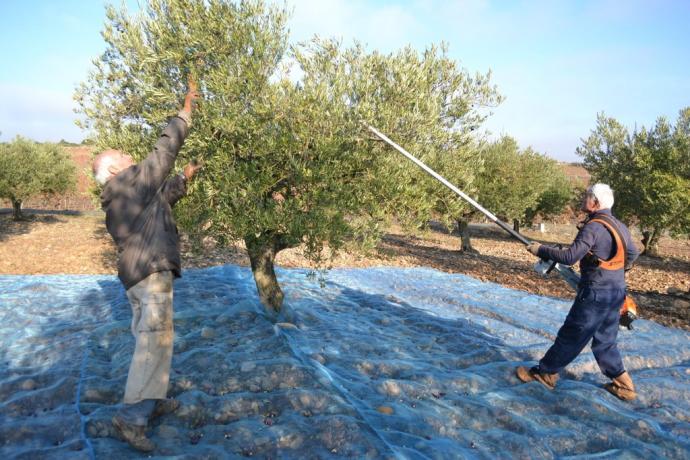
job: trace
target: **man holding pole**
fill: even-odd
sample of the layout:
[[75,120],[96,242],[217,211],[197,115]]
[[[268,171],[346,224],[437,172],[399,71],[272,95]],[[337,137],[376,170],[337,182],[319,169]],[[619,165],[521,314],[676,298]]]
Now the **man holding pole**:
[[101,203],[106,215],[106,226],[118,247],[118,275],[126,290],[133,314],[131,329],[135,339],[135,348],[126,383],[123,406],[113,418],[113,424],[119,435],[135,449],[148,452],[155,449],[155,444],[144,434],[150,419],[176,410],[180,402],[166,398],[173,350],[173,279],[181,276],[181,268],[177,228],[172,215],[172,207],[186,192],[186,183],[193,177],[200,166],[193,162],[185,166],[183,173],[168,179],[168,177],[189,130],[194,100],[198,97],[195,83],[190,81],[183,108],[168,124],[151,153],[140,164],[134,164],[131,156],[116,150],[105,150],[94,159],[93,169],[96,180],[104,186],[101,196]]
[[620,309],[625,299],[626,286],[624,275],[638,256],[639,252],[632,240],[628,228],[610,213],[614,200],[612,189],[606,184],[595,184],[586,190],[581,209],[589,214],[569,249],[562,249],[545,246],[535,242],[527,246],[528,251],[541,258],[570,266],[579,261],[581,276],[575,301],[553,344],[535,367],[517,367],[516,376],[523,382],[538,381],[550,389],[554,388],[558,379],[558,373],[574,360],[590,341],[593,354],[601,370],[612,381],[604,386],[610,392],[622,400],[633,400],[637,395],[630,375],[625,370],[616,342],[619,327]]
[[[562,249],[547,247],[528,240],[426,165],[372,126],[366,125],[369,130],[470,204],[496,224],[525,245],[529,252],[553,263],[552,267],[572,286],[577,288],[577,296],[564,324],[559,331],[556,341],[538,365],[531,368],[518,367],[516,371],[518,378],[523,382],[538,381],[550,389],[554,389],[558,378],[558,372],[575,359],[586,345],[592,340],[592,350],[603,373],[613,380],[604,387],[611,393],[623,400],[633,400],[636,396],[632,380],[624,368],[616,343],[619,323],[623,324],[621,317],[621,308],[624,304],[626,287],[624,275],[639,255],[626,226],[612,215],[610,209],[614,202],[613,192],[607,184],[596,184],[588,188],[583,198],[582,209],[588,216],[570,248]],[[580,261],[580,277],[569,266]],[[628,326],[634,317],[628,317],[626,321]]]

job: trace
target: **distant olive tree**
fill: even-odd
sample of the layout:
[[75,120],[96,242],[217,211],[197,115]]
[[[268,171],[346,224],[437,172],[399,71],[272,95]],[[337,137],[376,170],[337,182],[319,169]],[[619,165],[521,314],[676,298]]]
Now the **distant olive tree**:
[[88,127],[95,131],[98,146],[119,148],[141,157],[149,150],[167,117],[174,113],[185,89],[187,74],[195,76],[203,96],[180,158],[181,162],[193,156],[204,160],[204,167],[187,198],[177,208],[178,221],[195,236],[210,235],[223,245],[242,239],[246,245],[260,299],[269,311],[279,311],[284,299],[273,268],[277,253],[287,248],[302,246],[308,259],[321,261],[325,244],[335,251],[346,241],[366,241],[376,237],[390,214],[418,214],[434,207],[428,181],[363,127],[366,121],[426,159],[442,149],[455,152],[484,118],[478,109],[496,99],[487,75],[470,75],[447,56],[444,48],[431,47],[421,54],[409,47],[390,54],[370,53],[358,45],[347,48],[332,40],[313,40],[304,45],[288,46],[286,10],[260,1],[186,0],[151,0],[143,14],[135,17],[110,8],[104,35],[108,48],[76,95]]
[[[482,139],[478,138],[465,143],[453,152],[446,152],[438,163],[438,171],[441,175],[468,195],[477,197],[478,189],[477,180],[484,170],[484,160],[481,152],[483,147]],[[461,241],[460,252],[476,252],[472,246],[469,233],[469,221],[476,213],[475,209],[467,202],[449,191],[436,182],[434,186],[440,191],[444,191],[437,200],[435,209],[442,221],[450,229],[454,222],[457,226]]]
[[579,197],[579,188],[570,181],[561,165],[556,160],[541,156],[537,161],[537,166],[542,172],[544,181],[542,190],[538,197],[536,204],[526,209],[523,218],[524,224],[534,223],[535,218],[538,216],[544,219],[552,218],[561,214]]
[[663,117],[658,119],[652,129],[643,128],[631,134],[618,121],[603,114],[598,115],[596,128],[577,150],[593,180],[607,183],[614,189],[615,195],[614,209],[617,215],[626,221],[635,221],[641,229],[645,252],[653,256],[658,253],[658,238],[668,231],[672,235],[689,235],[690,228],[690,107],[681,110],[674,127]]
[[0,198],[9,199],[12,203],[14,220],[20,220],[24,217],[21,209],[23,201],[40,194],[59,194],[74,188],[76,184],[76,167],[67,153],[59,145],[47,143],[40,144],[21,137],[17,137],[10,142],[0,144]]
[[[502,219],[513,222],[515,230],[519,230],[520,224],[528,221],[539,212],[551,214],[559,212],[565,205],[570,194],[565,175],[557,161],[535,151],[529,147],[521,150],[513,138],[507,136],[489,145],[482,153],[485,167],[476,182],[481,203]],[[565,186],[565,191],[560,190]]]
[[[545,218],[560,214],[571,201],[574,191],[565,173],[557,161],[537,152],[530,148],[520,149],[516,141],[507,135],[501,139],[483,144],[478,150],[479,154],[474,166],[476,173],[470,189],[479,203],[502,220],[512,222],[515,230],[519,232],[521,224],[530,223],[539,215]],[[457,220],[461,241],[461,251],[473,251],[468,229],[469,221],[473,218],[482,216],[477,211],[470,209]]]

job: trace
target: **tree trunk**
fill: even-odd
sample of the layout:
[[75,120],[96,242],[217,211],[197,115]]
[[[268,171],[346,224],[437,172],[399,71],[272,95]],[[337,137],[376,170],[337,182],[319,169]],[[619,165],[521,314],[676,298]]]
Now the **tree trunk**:
[[253,274],[260,300],[270,315],[273,316],[280,312],[283,303],[284,295],[279,285],[275,274],[274,267],[275,257],[279,251],[287,247],[281,243],[281,239],[279,235],[262,235],[257,237],[253,235],[244,238],[251,264]]
[[520,221],[517,219],[513,219],[513,229],[514,231],[519,233],[520,229]]
[[469,227],[468,221],[464,219],[457,219],[456,221],[461,240],[461,245],[460,252],[467,252],[476,253],[477,251],[472,247],[470,238]]
[[24,220],[24,216],[21,210],[22,202],[21,200],[11,199],[11,200],[13,207],[13,220],[16,221]]
[[658,236],[660,232],[656,229],[652,229],[648,230],[645,230],[642,232],[643,236],[642,243],[644,247],[643,254],[650,256],[658,256]]

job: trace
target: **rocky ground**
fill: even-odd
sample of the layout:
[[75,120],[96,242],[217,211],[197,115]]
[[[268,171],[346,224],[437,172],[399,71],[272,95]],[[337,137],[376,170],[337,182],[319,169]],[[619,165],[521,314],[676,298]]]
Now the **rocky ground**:
[[[542,295],[569,298],[573,295],[569,287],[554,273],[544,280],[531,269],[535,259],[525,251],[522,245],[509,238],[498,228],[486,225],[476,225],[471,228],[472,240],[476,253],[458,252],[459,237],[436,227],[412,236],[395,227],[391,228],[375,250],[367,254],[354,250],[345,250],[330,260],[327,267],[357,267],[390,266],[409,267],[426,266],[450,273],[463,273],[475,278]],[[78,215],[37,213],[27,221],[13,222],[8,214],[0,214],[0,274],[116,274],[114,246],[105,229],[102,213],[95,212]],[[665,238],[660,243],[661,258],[642,256],[628,278],[630,289],[638,303],[640,316],[666,325],[690,330],[690,241]],[[242,242],[223,249],[208,243],[205,248],[193,250],[189,242],[183,239],[183,266],[187,268],[228,264],[249,265]],[[548,243],[569,243],[575,235],[575,228],[568,225],[548,226],[545,233],[527,230],[522,233],[531,238]],[[276,260],[280,267],[315,267],[296,248],[281,252]]]

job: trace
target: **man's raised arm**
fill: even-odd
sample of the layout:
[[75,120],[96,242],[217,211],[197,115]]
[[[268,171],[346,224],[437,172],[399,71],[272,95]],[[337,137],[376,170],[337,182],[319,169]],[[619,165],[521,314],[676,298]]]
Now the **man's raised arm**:
[[176,157],[180,150],[187,136],[192,119],[192,113],[195,101],[198,97],[197,87],[195,81],[190,78],[188,91],[185,97],[184,105],[176,117],[172,118],[156,143],[152,152],[140,164],[145,182],[151,187],[155,189],[160,188],[174,166]]

